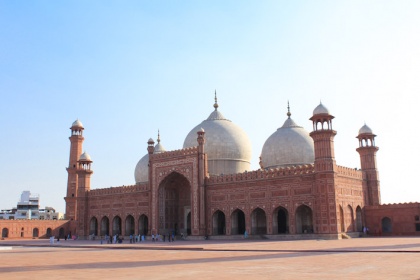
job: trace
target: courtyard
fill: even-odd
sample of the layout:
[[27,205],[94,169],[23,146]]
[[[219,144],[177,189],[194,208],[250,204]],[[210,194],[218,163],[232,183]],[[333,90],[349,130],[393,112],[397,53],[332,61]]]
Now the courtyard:
[[311,240],[289,241],[253,240],[207,240],[199,241],[153,242],[149,241],[133,244],[101,244],[100,241],[69,240],[51,245],[48,240],[0,240],[0,279],[176,279],[312,279],[420,279],[420,238],[386,238],[381,238],[360,238],[341,240]]

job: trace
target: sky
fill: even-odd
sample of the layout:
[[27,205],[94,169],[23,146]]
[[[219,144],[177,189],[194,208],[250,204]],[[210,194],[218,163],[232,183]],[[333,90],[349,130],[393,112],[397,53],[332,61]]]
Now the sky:
[[259,169],[258,159],[265,141],[286,119],[288,100],[294,121],[310,132],[313,124],[309,121],[314,109],[321,101],[335,117],[332,124],[336,131],[335,150],[337,164],[353,168],[360,168],[360,157],[356,151],[358,130],[366,123],[376,135],[377,159],[381,188],[382,203],[420,202],[420,188],[417,178],[420,160],[418,113],[420,102],[420,1],[186,1],[24,1],[0,0],[0,118],[3,122],[0,142],[0,210],[15,207],[24,189],[40,195],[41,207],[50,206],[64,213],[70,142],[70,126],[77,118],[84,124],[84,149],[93,159],[91,189],[134,184],[134,170],[137,163],[147,152],[147,139],[156,139],[159,129],[163,146],[168,150],[180,149],[189,131],[204,120],[213,111],[214,93],[216,89],[220,111],[248,134],[252,145],[252,170]]

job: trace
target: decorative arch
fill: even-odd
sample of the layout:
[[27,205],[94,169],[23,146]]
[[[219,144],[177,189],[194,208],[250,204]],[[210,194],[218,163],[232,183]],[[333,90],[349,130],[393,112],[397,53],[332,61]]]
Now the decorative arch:
[[37,228],[33,228],[33,232],[32,237],[36,238],[39,237],[39,229]]
[[9,229],[7,228],[3,228],[2,231],[2,238],[8,238],[9,233]]
[[385,233],[392,233],[392,220],[388,217],[384,217],[383,219],[382,217],[381,224],[382,232]]
[[346,232],[353,232],[354,230],[354,221],[353,208],[349,205],[347,205],[346,209],[345,222],[346,228]]
[[284,234],[289,233],[289,215],[287,209],[283,207],[279,206],[273,212],[273,223],[272,221],[273,227],[273,234]]
[[89,235],[93,235],[98,236],[98,221],[96,217],[92,217],[90,220],[89,225]]
[[307,233],[313,233],[313,214],[312,209],[308,206],[303,204],[296,208],[296,231],[298,234]]
[[64,238],[65,234],[64,232],[64,228],[62,226],[59,230],[59,236],[60,238]]
[[212,216],[213,235],[225,235],[226,233],[226,220],[224,211],[218,210],[214,212]]
[[108,235],[109,237],[109,218],[107,216],[103,216],[105,217],[102,217],[100,227],[100,232],[102,236]]
[[339,218],[340,232],[345,232],[344,219],[344,213],[343,209],[341,205],[339,205]]
[[122,225],[121,227],[122,221],[121,223],[121,219],[118,215],[114,217],[112,223],[112,235],[121,235],[122,232],[121,231]]
[[251,214],[251,234],[266,234],[267,232],[267,221],[266,214],[264,210],[258,207],[259,208],[254,209]]
[[48,238],[52,236],[52,229],[51,228],[47,228],[46,233],[46,237],[48,237]]
[[132,215],[128,215],[125,220],[125,234],[126,236],[130,235],[134,235],[135,231],[135,221],[133,216]]
[[231,233],[232,235],[239,234],[244,234],[246,229],[246,226],[245,215],[243,211],[239,209],[237,209],[233,211],[231,215]]
[[149,217],[144,214],[142,214],[139,218],[138,227],[139,225],[139,234],[141,235],[145,235],[145,237],[148,233],[149,225],[148,218]]
[[363,231],[363,227],[362,214],[362,210],[360,206],[357,206],[356,209],[356,231],[361,232]]

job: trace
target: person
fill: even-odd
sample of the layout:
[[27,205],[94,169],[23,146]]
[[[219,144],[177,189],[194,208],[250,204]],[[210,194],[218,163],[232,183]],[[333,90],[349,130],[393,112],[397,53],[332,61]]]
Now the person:
[[130,234],[129,239],[129,243],[132,244],[133,242],[133,236],[134,235]]
[[65,242],[67,239],[67,235],[65,235],[64,238]]
[[246,230],[245,229],[244,236],[245,239],[248,238],[248,234]]
[[152,236],[152,242],[155,242],[155,237],[153,233]]

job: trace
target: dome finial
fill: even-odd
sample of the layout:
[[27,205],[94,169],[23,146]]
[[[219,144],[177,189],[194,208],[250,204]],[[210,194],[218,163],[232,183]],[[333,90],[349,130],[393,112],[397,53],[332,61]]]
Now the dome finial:
[[213,105],[216,111],[217,111],[218,106],[217,102],[217,98],[216,89],[215,91],[215,101],[214,105]]
[[160,143],[160,132],[158,128],[158,133],[157,142]]
[[288,110],[287,115],[289,119],[291,115],[290,109],[289,102],[288,100],[288,102],[288,106],[287,107]]

